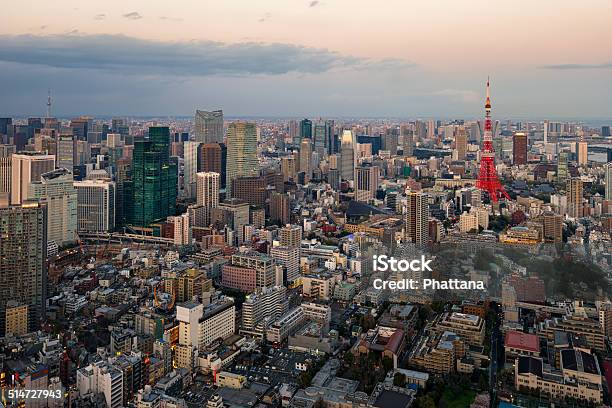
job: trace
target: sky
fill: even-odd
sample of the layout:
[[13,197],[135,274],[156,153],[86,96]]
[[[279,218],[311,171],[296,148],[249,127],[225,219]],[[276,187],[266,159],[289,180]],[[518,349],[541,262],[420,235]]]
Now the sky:
[[0,18],[0,116],[44,115],[48,89],[53,93],[53,115],[192,115],[195,109],[223,109],[226,116],[355,117],[452,118],[476,118],[482,116],[486,79],[490,76],[494,117],[535,118],[612,118],[612,2],[608,0],[520,0],[492,2],[485,0],[272,0],[105,0],[21,0],[4,4]]

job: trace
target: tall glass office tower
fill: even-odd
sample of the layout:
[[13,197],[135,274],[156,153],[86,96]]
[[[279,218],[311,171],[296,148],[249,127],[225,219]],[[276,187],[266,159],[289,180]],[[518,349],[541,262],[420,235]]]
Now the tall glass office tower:
[[132,196],[130,224],[134,226],[145,227],[156,221],[175,215],[178,181],[178,166],[175,160],[169,156],[170,136],[169,127],[149,127],[149,139],[134,142],[133,163],[132,169],[133,179],[131,188]]

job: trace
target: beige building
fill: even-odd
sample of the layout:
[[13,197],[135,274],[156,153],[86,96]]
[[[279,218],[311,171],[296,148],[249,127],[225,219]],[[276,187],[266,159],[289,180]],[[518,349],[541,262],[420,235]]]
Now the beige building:
[[6,323],[5,335],[7,336],[11,335],[16,336],[25,335],[28,331],[28,305],[18,303],[13,301],[9,301],[6,306],[5,319]]
[[24,152],[12,155],[11,172],[11,204],[16,205],[21,204],[24,200],[28,199],[29,185],[31,182],[40,181],[42,174],[52,171],[55,167],[55,156],[36,152]]
[[483,344],[485,333],[485,323],[483,319],[478,316],[468,314],[453,312],[447,312],[438,315],[428,326],[429,330],[434,333],[442,333],[446,331],[457,334],[466,344],[475,345],[479,346]]
[[549,365],[544,365],[541,357],[521,356],[515,360],[515,386],[518,391],[528,389],[541,393],[542,397],[547,397],[553,400],[561,401],[567,398],[586,401],[596,404],[601,404],[603,399],[602,379],[596,356],[582,351],[568,349],[562,351],[562,365],[561,370],[552,370]]

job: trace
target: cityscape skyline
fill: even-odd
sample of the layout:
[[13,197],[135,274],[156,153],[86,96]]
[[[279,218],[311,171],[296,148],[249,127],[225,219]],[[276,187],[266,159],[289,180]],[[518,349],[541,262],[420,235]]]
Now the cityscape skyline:
[[186,3],[174,8],[158,2],[131,2],[129,8],[119,3],[78,5],[66,0],[29,8],[28,1],[7,9],[7,21],[0,29],[0,79],[5,84],[0,112],[13,116],[33,113],[32,106],[40,106],[41,116],[48,88],[53,90],[55,114],[137,115],[190,114],[195,107],[221,107],[232,116],[308,116],[476,117],[482,95],[482,78],[490,75],[494,85],[498,117],[610,118],[611,96],[604,91],[612,84],[612,53],[602,45],[612,40],[604,18],[612,13],[612,6],[607,1],[588,1],[589,7],[569,1],[513,4],[491,8],[484,2],[442,2],[439,7],[423,2],[395,2],[378,8],[364,1],[350,2],[351,18],[346,18],[347,1],[294,2],[264,1],[253,4],[231,1],[219,3]]

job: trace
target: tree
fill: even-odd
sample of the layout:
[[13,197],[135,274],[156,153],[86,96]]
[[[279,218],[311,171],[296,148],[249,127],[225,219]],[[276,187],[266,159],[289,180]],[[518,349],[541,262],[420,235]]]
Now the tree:
[[430,396],[425,396],[417,398],[416,404],[417,408],[436,408],[436,405],[434,399]]
[[391,370],[392,368],[393,370],[393,361],[390,357],[386,356],[382,359],[382,365],[386,372]]
[[368,313],[362,317],[361,327],[362,327],[364,331],[367,331],[374,328],[376,325],[375,317]]
[[352,353],[349,351],[344,354],[344,361],[348,366],[352,366],[354,363],[355,359],[353,353]]
[[405,375],[399,372],[397,372],[394,374],[393,381],[394,386],[403,387],[407,386],[406,385],[406,379]]

